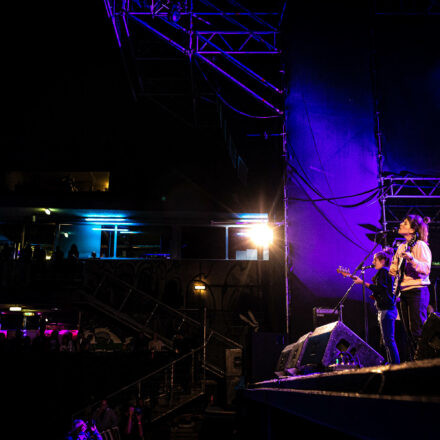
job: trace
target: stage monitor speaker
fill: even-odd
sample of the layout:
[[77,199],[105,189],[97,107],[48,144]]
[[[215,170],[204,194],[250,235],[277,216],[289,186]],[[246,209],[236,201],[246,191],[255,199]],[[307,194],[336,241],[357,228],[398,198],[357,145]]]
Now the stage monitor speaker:
[[248,382],[254,383],[273,378],[274,370],[274,365],[276,365],[284,346],[286,342],[286,335],[282,333],[268,332],[251,332],[244,357],[245,363],[245,375]]
[[414,359],[417,360],[427,359],[440,357],[440,313],[431,313],[428,317],[426,321],[423,326],[422,333],[415,355]]
[[308,339],[311,334],[311,331],[301,337],[294,343],[290,344],[283,349],[280,355],[277,365],[275,373],[278,377],[289,375],[295,375],[300,364]]
[[326,367],[336,364],[341,360],[350,363],[350,360],[359,367],[363,367],[381,365],[385,359],[344,324],[340,320],[332,323],[321,326],[315,329],[308,338],[306,346],[300,362],[301,367],[309,366]]

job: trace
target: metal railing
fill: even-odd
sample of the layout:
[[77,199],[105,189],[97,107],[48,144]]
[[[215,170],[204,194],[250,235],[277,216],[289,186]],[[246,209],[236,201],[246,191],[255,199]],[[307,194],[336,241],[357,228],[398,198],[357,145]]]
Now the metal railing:
[[157,332],[167,348],[172,349],[174,339],[177,333],[184,333],[186,337],[199,342],[196,346],[202,345],[206,338],[206,334],[209,333],[210,343],[211,348],[208,354],[207,363],[212,364],[213,369],[221,370],[225,360],[224,356],[225,348],[242,348],[241,344],[208,327],[206,317],[206,310],[202,320],[198,321],[158,300],[152,296],[121,279],[109,272],[103,272],[100,280],[91,293],[86,295],[90,304],[139,332],[152,336],[153,332]]
[[[109,394],[105,398],[108,402],[112,402],[112,406],[120,410],[127,404],[149,406],[151,413],[149,422],[154,422],[172,412],[183,405],[205,394],[206,372],[206,348],[211,338],[208,338],[207,343],[137,380]],[[72,420],[79,418],[90,421],[94,412],[101,403],[96,402],[79,410],[72,415]]]

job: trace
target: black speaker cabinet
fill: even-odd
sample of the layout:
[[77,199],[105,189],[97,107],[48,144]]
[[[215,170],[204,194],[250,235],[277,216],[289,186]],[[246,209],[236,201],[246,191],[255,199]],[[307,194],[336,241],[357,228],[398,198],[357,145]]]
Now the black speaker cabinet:
[[306,334],[301,337],[294,343],[290,344],[284,348],[280,355],[277,365],[275,373],[278,377],[289,375],[295,375],[299,366],[300,366],[302,357],[307,344],[308,339],[312,333],[311,332]]
[[353,359],[359,367],[375,366],[383,363],[384,358],[345,325],[339,321],[317,327],[308,338],[300,363],[302,367],[307,365],[325,367],[336,363],[336,360],[342,356],[346,359]]
[[436,313],[431,313],[428,317],[426,321],[423,326],[422,333],[415,355],[414,359],[419,360],[440,357],[440,314]]
[[286,337],[283,333],[267,332],[259,332],[255,333],[252,333],[249,344],[248,367],[246,377],[249,382],[257,382],[273,378],[274,370],[274,365],[276,365],[284,346],[286,342]]

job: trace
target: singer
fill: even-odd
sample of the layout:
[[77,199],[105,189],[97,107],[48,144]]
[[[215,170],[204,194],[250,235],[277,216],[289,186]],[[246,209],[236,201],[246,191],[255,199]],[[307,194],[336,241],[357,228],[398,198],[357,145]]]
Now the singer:
[[389,273],[400,280],[396,294],[400,296],[399,312],[406,332],[410,359],[413,360],[422,331],[422,327],[427,318],[427,309],[429,302],[429,291],[427,287],[430,283],[429,277],[431,266],[432,257],[428,242],[428,224],[431,220],[426,216],[423,220],[419,215],[408,215],[400,225],[398,233],[404,237],[406,242],[400,245],[393,258]]
[[389,274],[389,268],[390,262],[393,256],[393,250],[390,248],[386,248],[381,251],[377,252],[374,256],[372,265],[364,267],[363,269],[374,267],[377,271],[372,279],[372,283],[365,282],[360,278],[356,276],[352,277],[356,284],[363,284],[372,291],[372,297],[378,312],[378,319],[381,335],[381,341],[384,346],[388,363],[399,364],[400,360],[399,354],[395,340],[395,323],[397,316],[397,310],[395,302],[395,297],[392,292],[393,286],[393,282],[392,278]]

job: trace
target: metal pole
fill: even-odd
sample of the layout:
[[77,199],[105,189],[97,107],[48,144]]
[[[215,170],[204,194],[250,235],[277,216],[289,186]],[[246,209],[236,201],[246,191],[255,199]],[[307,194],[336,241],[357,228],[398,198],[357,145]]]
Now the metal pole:
[[191,386],[193,385],[194,381],[194,369],[195,367],[194,362],[195,364],[194,348],[192,351],[192,355],[191,372]]
[[207,340],[206,342],[207,330],[207,310],[205,306],[204,309],[204,315],[203,322],[204,320],[203,327],[203,376],[202,391],[205,392],[206,380],[206,346]]
[[287,184],[288,184],[287,173],[288,160],[287,149],[286,124],[284,120],[283,126],[282,143],[284,162],[283,192],[284,222],[284,268],[285,290],[285,306],[286,326],[286,330],[287,340],[289,340],[290,328],[290,298],[288,274],[289,253],[288,230],[288,205]]
[[117,256],[117,239],[118,227],[119,226],[115,225],[114,232],[114,247],[113,254],[114,252],[113,258],[116,258]]
[[174,367],[175,363],[173,362],[171,366],[171,370],[170,385],[170,404],[173,400],[174,386]]
[[365,272],[363,269],[361,272],[362,282],[363,280],[362,289],[363,301],[364,321],[364,340],[367,344],[368,342],[368,321],[367,308],[366,295],[364,277]]
[[229,258],[229,228],[227,225],[225,228],[225,259],[228,260]]
[[[375,120],[375,135],[377,147],[378,180],[381,188],[379,200],[381,207],[381,222],[382,230],[387,231],[386,208],[386,196],[383,187],[384,183],[383,166],[384,157],[382,147],[382,136],[380,122],[380,107],[377,84],[376,57],[376,47],[374,27],[371,30],[371,37],[373,50],[371,56],[371,72],[372,90],[374,102]],[[386,233],[384,236],[385,241],[384,245],[388,245]]]

